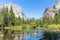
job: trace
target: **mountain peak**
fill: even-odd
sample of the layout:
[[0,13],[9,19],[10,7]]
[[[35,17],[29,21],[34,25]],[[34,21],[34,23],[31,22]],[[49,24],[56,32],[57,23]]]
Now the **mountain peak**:
[[2,9],[4,5],[5,8],[8,7],[8,12],[9,10],[10,12],[11,6],[16,17],[19,17],[23,19],[24,18],[25,20],[25,15],[21,15],[23,14],[21,7],[18,5],[13,3],[9,3],[1,6],[0,7]]
[[45,17],[54,18],[56,14],[58,14],[60,11],[60,2],[58,1],[59,2],[55,2],[55,4],[53,8],[46,8],[45,13],[44,11],[43,17]]
[[60,9],[60,2],[58,1],[59,2],[55,2],[54,8],[58,10]]

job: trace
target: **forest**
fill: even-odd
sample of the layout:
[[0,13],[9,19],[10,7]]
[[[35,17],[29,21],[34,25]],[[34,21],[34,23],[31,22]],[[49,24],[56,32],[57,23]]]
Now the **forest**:
[[[7,8],[3,7],[3,9],[1,10],[1,12],[0,12],[0,34],[3,34],[4,36],[3,36],[3,40],[6,40],[7,39],[7,40],[13,40],[14,37],[10,36],[13,35],[18,32],[18,33],[22,33],[24,35],[25,32],[27,32],[27,30],[32,30],[32,29],[39,30],[39,29],[43,29],[46,33],[44,34],[45,36],[48,35],[47,37],[49,36],[50,37],[49,35],[51,34],[49,32],[51,32],[52,31],[53,34],[53,33],[58,31],[59,32],[59,29],[60,29],[60,13],[58,12],[58,13],[56,13],[55,17],[53,19],[48,17],[43,17],[38,19],[35,19],[36,18],[24,19],[24,18],[20,18],[20,16],[17,18],[17,17],[15,17],[15,14],[13,13],[13,10],[12,7],[11,8],[10,11],[8,11],[8,7]],[[46,32],[46,31],[48,31]],[[48,33],[47,33],[48,32]],[[8,38],[7,38],[8,37]],[[50,39],[51,39],[51,38]]]

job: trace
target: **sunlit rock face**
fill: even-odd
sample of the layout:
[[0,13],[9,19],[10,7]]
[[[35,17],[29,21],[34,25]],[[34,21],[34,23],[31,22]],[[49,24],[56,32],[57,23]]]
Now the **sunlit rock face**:
[[20,18],[24,19],[22,18],[26,19],[26,17],[23,13],[21,7],[16,4],[12,3],[10,3],[0,6],[0,9],[2,9],[4,5],[5,8],[8,7],[8,12],[9,10],[10,12],[11,6],[16,17],[19,17],[20,15]]
[[60,12],[60,2],[56,2],[54,6],[54,8],[58,10],[59,14]]
[[43,17],[46,17],[53,18],[57,15],[55,14],[59,14],[60,12],[60,2],[57,2],[55,3],[53,8],[46,8],[45,13],[44,11]]
[[60,8],[60,2],[56,2],[54,6],[55,9],[59,10]]
[[45,13],[44,11],[43,17],[45,17],[54,18],[54,17],[56,13],[55,14],[56,10],[57,9],[50,8],[46,8]]

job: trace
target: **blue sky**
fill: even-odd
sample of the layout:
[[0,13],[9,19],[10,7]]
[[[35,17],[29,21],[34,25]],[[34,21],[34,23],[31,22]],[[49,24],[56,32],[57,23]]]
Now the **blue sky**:
[[[0,0],[0,5],[9,3],[11,3],[9,2],[14,3],[20,6],[21,6],[22,10],[27,17],[31,18],[35,17],[33,18],[41,18],[43,14],[43,13],[45,10],[45,8],[50,7],[52,8],[53,7],[55,2],[57,1],[55,0]],[[60,0],[56,0],[58,1]]]

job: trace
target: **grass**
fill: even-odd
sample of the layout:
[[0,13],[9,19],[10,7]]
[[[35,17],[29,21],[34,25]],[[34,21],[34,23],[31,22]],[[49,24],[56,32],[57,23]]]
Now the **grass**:
[[22,26],[13,26],[9,27],[5,27],[5,29],[12,30],[22,30]]
[[3,36],[1,35],[3,35],[1,31],[0,32],[0,40],[4,39],[3,38]]
[[45,31],[60,31],[60,24],[50,24],[52,25],[49,25],[46,27],[43,28],[47,30]]
[[[21,25],[23,26],[17,26],[5,27],[5,29],[12,30],[31,30],[29,29],[33,28],[33,26],[25,25]],[[38,29],[45,28],[49,30],[54,30],[52,31],[60,30],[60,24],[50,24],[52,25],[48,25],[47,27],[41,27],[41,25],[40,25],[37,27],[35,28]]]
[[60,24],[55,25],[57,24],[52,24],[47,27],[49,28],[60,28]]

